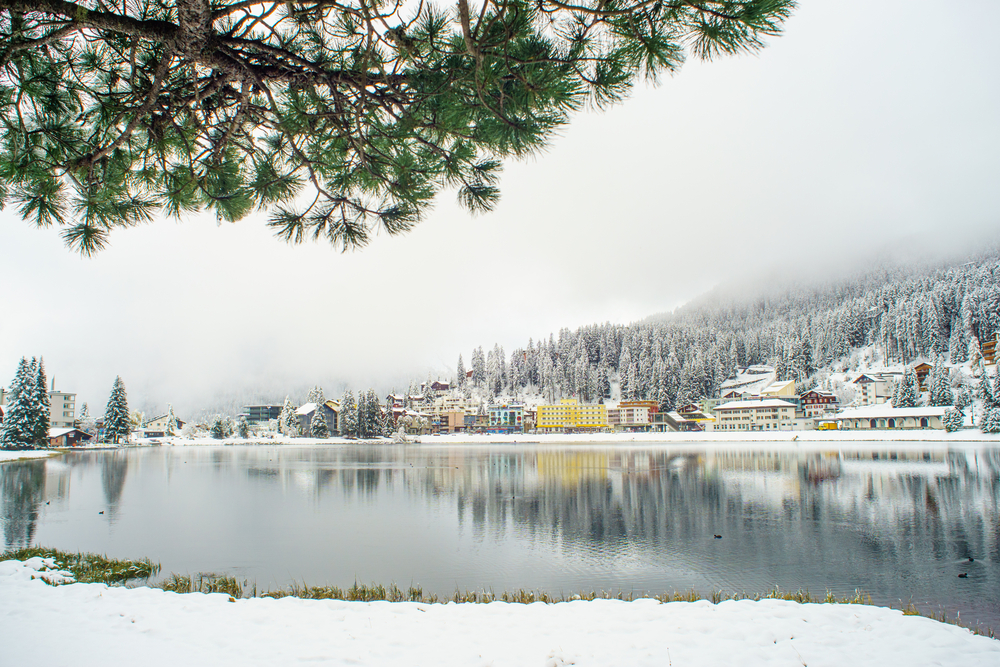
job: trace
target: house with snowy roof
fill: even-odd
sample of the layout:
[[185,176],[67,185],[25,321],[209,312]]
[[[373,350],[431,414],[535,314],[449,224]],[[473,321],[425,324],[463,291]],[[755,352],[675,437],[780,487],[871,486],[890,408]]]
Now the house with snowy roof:
[[944,429],[943,416],[948,407],[934,406],[895,408],[889,402],[875,405],[867,405],[862,407],[844,410],[832,417],[838,423],[838,428],[843,430],[896,429]]
[[804,417],[809,418],[821,417],[835,413],[839,410],[839,401],[834,393],[827,391],[813,389],[803,393],[799,398],[799,407]]
[[77,446],[82,442],[88,441],[92,439],[91,435],[77,428],[69,428],[62,427],[58,428],[50,428],[48,434],[48,440],[49,446],[58,448],[73,447]]
[[893,384],[901,379],[903,373],[894,371],[863,373],[852,382],[857,390],[857,402],[861,405],[878,405],[886,402],[891,399]]
[[303,405],[296,410],[296,415],[298,419],[299,423],[300,432],[306,434],[310,433],[312,420],[318,408],[321,410],[326,421],[328,430],[331,434],[340,432],[339,416],[340,410],[340,406],[339,402],[331,399],[320,405],[311,402]]

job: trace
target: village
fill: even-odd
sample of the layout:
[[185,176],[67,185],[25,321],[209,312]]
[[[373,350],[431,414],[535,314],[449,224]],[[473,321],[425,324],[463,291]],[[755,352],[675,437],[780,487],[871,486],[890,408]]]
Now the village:
[[[174,436],[225,438],[330,437],[418,436],[443,434],[615,433],[824,431],[930,429],[957,430],[974,424],[973,396],[964,388],[951,389],[952,379],[969,369],[942,363],[937,375],[933,364],[922,358],[909,365],[884,366],[834,378],[838,391],[814,387],[800,391],[795,380],[779,380],[775,367],[761,364],[737,369],[734,376],[722,382],[717,396],[689,402],[670,410],[652,400],[612,400],[585,402],[574,396],[547,401],[538,393],[523,393],[515,399],[506,396],[484,397],[470,390],[471,370],[462,386],[443,380],[421,382],[418,393],[390,394],[379,400],[371,389],[358,398],[370,407],[360,408],[349,391],[343,399],[326,399],[320,387],[310,391],[310,400],[297,407],[292,403],[246,405],[238,415],[216,417],[199,423],[179,419],[172,409],[147,419],[141,412],[130,412],[131,430],[125,442],[147,443]],[[77,394],[56,389],[54,377],[47,391],[49,402],[48,447],[69,447],[107,441],[103,417],[91,417],[85,403],[77,412]],[[984,343],[979,371],[989,385],[988,368],[995,368],[996,339]],[[0,388],[0,425],[11,393]],[[911,398],[904,403],[897,392],[909,382],[914,385]],[[353,402],[345,424],[343,400]]]

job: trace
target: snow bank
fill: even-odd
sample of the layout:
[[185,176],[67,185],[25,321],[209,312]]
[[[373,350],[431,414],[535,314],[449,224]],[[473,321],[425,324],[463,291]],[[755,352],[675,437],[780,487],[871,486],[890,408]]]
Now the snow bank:
[[0,450],[0,463],[11,461],[42,458],[46,458],[61,453],[57,451],[37,450]]
[[660,604],[650,600],[627,602],[605,600],[523,605],[502,603],[429,605],[417,603],[314,601],[291,598],[235,600],[223,594],[176,594],[148,588],[127,589],[95,584],[51,586],[31,577],[46,566],[40,559],[0,562],[0,662],[6,665],[142,665],[146,666],[209,665],[213,667],[296,664],[392,666],[412,665],[459,666],[576,666],[789,665],[908,665],[960,664],[964,667],[1000,665],[1000,642],[972,635],[968,630],[884,608],[863,605],[805,604],[776,600]]

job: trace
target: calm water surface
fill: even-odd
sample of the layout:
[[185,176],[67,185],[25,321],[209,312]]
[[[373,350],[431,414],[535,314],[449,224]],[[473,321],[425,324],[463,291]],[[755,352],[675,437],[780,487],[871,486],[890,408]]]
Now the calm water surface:
[[907,602],[1000,629],[1000,448],[840,444],[776,450],[705,446],[427,446],[415,445],[162,447],[75,453],[49,460],[1,465],[3,537],[7,548],[35,544],[128,557],[146,556],[163,564],[163,573],[226,572],[256,582],[258,589],[279,588],[292,582],[348,586],[355,581],[419,586],[445,596],[459,589],[535,589],[558,593],[606,589],[656,593],[688,590],[761,592],[773,587],[848,594],[861,587],[879,603]]

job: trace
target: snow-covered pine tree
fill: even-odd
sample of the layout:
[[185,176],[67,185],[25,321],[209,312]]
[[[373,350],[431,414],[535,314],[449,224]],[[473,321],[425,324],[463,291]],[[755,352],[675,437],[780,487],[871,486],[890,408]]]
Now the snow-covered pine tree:
[[622,350],[618,361],[619,383],[620,396],[622,400],[628,400],[632,392],[632,386],[636,380],[632,375],[632,357],[630,348],[627,342],[622,344]]
[[107,404],[104,419],[104,441],[119,444],[123,438],[127,438],[132,429],[125,387],[119,375],[115,381]]
[[310,422],[310,432],[313,438],[325,438],[329,437],[329,430],[327,421],[324,412],[324,403],[317,403]]
[[897,402],[893,401],[893,407],[902,408],[916,407],[919,402],[920,395],[919,388],[919,382],[913,368],[908,366],[904,371],[903,376],[899,384],[897,394]]
[[456,387],[460,389],[464,387],[466,382],[466,373],[462,355],[459,354],[456,370]]
[[373,388],[369,388],[366,393],[366,420],[367,430],[364,437],[371,438],[381,435],[382,425],[382,416],[381,405],[377,395]]
[[954,432],[963,428],[964,424],[964,414],[959,409],[951,408],[945,412],[942,420],[944,424],[945,428],[948,432]]
[[31,407],[31,395],[34,390],[29,364],[23,356],[20,361],[14,378],[11,383],[7,398],[4,420],[0,428],[0,445],[5,449],[24,449],[31,446],[33,437]]
[[249,437],[250,427],[245,415],[240,415],[237,424],[237,433],[241,439],[246,439]]
[[[368,418],[369,414],[368,405],[368,399],[367,392],[363,391],[359,391],[358,395],[356,412],[357,416],[357,423],[353,434],[360,438],[366,438],[369,431]],[[429,381],[424,385],[429,391]]]
[[39,358],[36,362],[33,358],[32,365],[34,370],[33,389],[32,444],[37,447],[43,447],[48,445],[48,434],[50,426],[50,398],[48,392],[48,386],[43,359]]
[[600,399],[609,399],[611,396],[611,387],[607,365],[602,362],[598,369],[598,391]]
[[393,417],[393,407],[391,401],[387,401],[382,412],[381,427],[381,435],[387,437],[391,437],[395,431],[395,423]]
[[929,401],[931,406],[951,406],[954,402],[954,397],[949,378],[948,370],[943,361],[943,357],[939,354],[930,373],[929,382]]
[[212,438],[220,440],[226,437],[224,424],[222,416],[215,416],[210,428],[210,434]]
[[176,436],[178,426],[177,421],[172,404],[168,404],[167,423],[166,422],[165,433],[168,436]]
[[324,392],[321,386],[317,385],[310,389],[308,393],[307,400],[308,403],[313,403],[317,405],[324,404],[326,400],[325,397]]
[[472,377],[472,382],[474,387],[479,388],[483,387],[487,380],[486,371],[486,359],[481,346],[474,349],[471,363],[473,372]]
[[341,435],[345,437],[356,437],[358,429],[358,407],[352,391],[347,389],[342,397],[340,418],[341,424]]
[[983,415],[980,422],[980,428],[983,433],[1000,433],[1000,408],[988,405],[984,405]]
[[296,410],[288,396],[285,397],[282,409],[279,415],[279,431],[284,435],[290,437],[298,435],[299,428]]
[[967,388],[963,386],[955,394],[954,407],[959,410],[963,411],[972,403],[972,399]]

